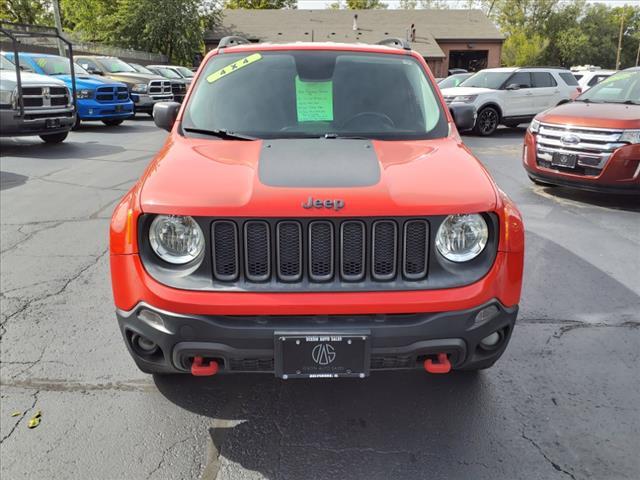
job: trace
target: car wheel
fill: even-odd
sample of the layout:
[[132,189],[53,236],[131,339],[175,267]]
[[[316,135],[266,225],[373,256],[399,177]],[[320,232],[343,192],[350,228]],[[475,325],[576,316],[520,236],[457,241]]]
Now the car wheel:
[[489,136],[493,134],[498,127],[500,120],[500,116],[497,110],[492,107],[484,107],[478,114],[473,132],[482,136]]
[[60,132],[62,133],[48,134],[44,135],[40,135],[40,137],[44,142],[52,144],[60,143],[64,141],[68,135],[68,132]]
[[555,185],[553,184],[542,181],[539,180],[531,176],[529,176],[529,179],[535,184],[540,186],[549,187],[555,187]]
[[107,126],[117,126],[124,122],[123,121],[122,119],[109,119],[101,121]]

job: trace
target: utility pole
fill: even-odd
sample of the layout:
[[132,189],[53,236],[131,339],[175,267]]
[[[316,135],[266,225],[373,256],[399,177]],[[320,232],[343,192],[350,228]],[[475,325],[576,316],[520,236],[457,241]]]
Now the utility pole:
[[636,59],[635,66],[639,66],[640,64],[640,41],[639,43],[638,50]]
[[[55,25],[59,33],[62,34],[62,25],[60,11],[59,0],[53,0],[53,4],[54,14]],[[66,56],[66,52],[65,47],[61,39],[57,39],[59,54],[61,56]]]
[[620,28],[618,45],[616,61],[616,70],[620,70],[620,60],[622,44],[623,29],[624,23],[624,16],[625,15],[621,16],[621,21]]

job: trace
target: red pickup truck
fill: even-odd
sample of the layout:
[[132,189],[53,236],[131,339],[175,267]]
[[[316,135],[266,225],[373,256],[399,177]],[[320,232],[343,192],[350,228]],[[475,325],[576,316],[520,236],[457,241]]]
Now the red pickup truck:
[[371,371],[420,368],[432,373],[489,368],[503,354],[515,325],[523,273],[524,235],[521,214],[459,138],[458,129],[472,129],[476,113],[469,105],[447,107],[423,58],[400,40],[391,39],[376,45],[303,43],[260,46],[232,36],[206,57],[183,104],[164,103],[154,106],[155,124],[170,131],[164,147],[116,208],[111,223],[111,272],[116,311],[123,337],[138,367],[146,372],[212,375],[218,372],[269,372],[281,378],[366,377]]
[[555,185],[609,193],[640,194],[640,67],[634,67],[609,77],[580,95],[575,101],[540,113],[532,122],[525,137],[523,156],[524,169],[534,183],[550,186]]

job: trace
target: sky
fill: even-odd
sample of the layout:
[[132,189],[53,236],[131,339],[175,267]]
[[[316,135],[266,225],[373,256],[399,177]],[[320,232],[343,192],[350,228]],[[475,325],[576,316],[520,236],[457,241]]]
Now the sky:
[[[338,0],[298,0],[298,9],[322,9]],[[640,6],[640,0],[591,0],[587,3],[603,3],[612,6],[633,5]],[[466,0],[447,0],[451,4],[450,8],[465,8],[466,4]],[[399,7],[399,0],[382,0],[388,4],[391,9]],[[561,4],[563,0],[558,0]],[[343,3],[347,3],[344,0]]]

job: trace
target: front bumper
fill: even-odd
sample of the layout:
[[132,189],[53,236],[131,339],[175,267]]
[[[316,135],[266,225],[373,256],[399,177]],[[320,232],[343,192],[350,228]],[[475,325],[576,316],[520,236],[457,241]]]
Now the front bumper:
[[131,117],[134,113],[133,108],[133,101],[121,102],[105,103],[90,99],[79,99],[77,102],[78,110],[78,114],[81,120],[95,120],[118,119],[123,119]]
[[[56,110],[25,110],[25,115],[21,118],[16,110],[2,109],[0,112],[0,136],[29,136],[55,134],[70,131],[75,122],[75,115],[72,109]],[[56,122],[57,126],[53,127],[50,126],[52,121]]]
[[[308,334],[322,332],[340,334],[356,329],[367,333],[371,339],[371,352],[370,367],[371,371],[421,368],[425,357],[447,352],[454,369],[484,368],[493,364],[505,350],[515,324],[518,306],[506,307],[495,299],[471,309],[436,313],[355,315],[255,316],[185,315],[166,312],[142,303],[129,311],[117,310],[117,318],[128,348],[139,368],[150,373],[188,373],[194,355],[216,359],[220,365],[220,372],[274,372],[274,350],[275,332],[302,332]],[[135,335],[141,335],[157,344],[160,349],[148,356],[134,346],[132,340]],[[495,348],[488,350],[480,346],[480,340],[497,331],[502,339]],[[151,310],[152,315],[140,313]]]
[[155,95],[143,94],[131,93],[130,96],[134,104],[135,111],[144,112],[152,112],[154,104],[160,102],[173,101],[173,95],[169,94]]
[[537,158],[536,147],[536,136],[527,131],[523,149],[523,165],[528,175],[534,179],[555,185],[606,193],[614,193],[631,194],[640,192],[640,145],[628,145],[615,150],[601,171],[595,175],[577,174],[568,169],[564,169],[541,165]]

